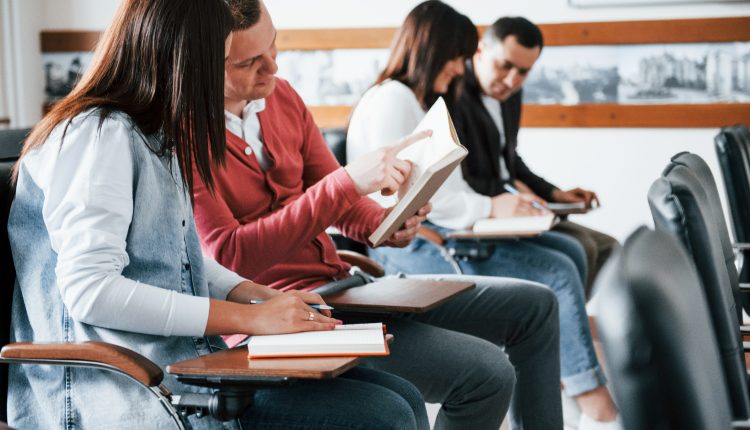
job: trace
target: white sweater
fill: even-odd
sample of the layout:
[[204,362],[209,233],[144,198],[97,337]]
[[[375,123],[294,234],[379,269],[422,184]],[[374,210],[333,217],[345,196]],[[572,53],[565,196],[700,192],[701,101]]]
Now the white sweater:
[[[347,158],[351,161],[379,148],[393,144],[403,137],[411,134],[426,113],[409,87],[399,82],[390,80],[368,90],[363,96],[352,113],[347,138]],[[491,199],[475,192],[462,177],[461,168],[456,168],[431,200],[433,208],[428,218],[430,222],[443,227],[454,229],[470,228],[478,219],[489,217],[491,209]],[[396,204],[396,196],[385,197],[377,193],[369,195],[385,208]]]

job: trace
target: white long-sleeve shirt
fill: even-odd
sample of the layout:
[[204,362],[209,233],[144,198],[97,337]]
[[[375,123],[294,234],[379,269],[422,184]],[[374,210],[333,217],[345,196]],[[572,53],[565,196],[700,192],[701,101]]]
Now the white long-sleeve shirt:
[[[393,144],[403,137],[411,134],[426,113],[422,108],[412,90],[400,82],[389,80],[368,90],[357,104],[350,121],[347,139],[347,158],[351,161],[379,148]],[[462,229],[471,227],[478,219],[490,217],[491,208],[491,198],[475,192],[463,178],[460,168],[456,168],[431,200],[433,208],[427,219],[435,224],[450,229]],[[395,196],[384,197],[377,192],[369,196],[385,207],[393,206],[398,200]]]
[[[57,253],[56,278],[64,303],[73,316],[88,324],[134,332],[167,336],[203,336],[208,319],[209,298],[188,295],[125,278],[121,273],[129,262],[126,246],[126,239],[133,213],[133,158],[130,133],[126,121],[109,117],[98,131],[99,115],[82,115],[74,119],[66,133],[64,144],[60,146],[61,126],[54,131],[44,145],[28,154],[22,161],[24,167],[44,194],[43,219],[49,234],[52,249]],[[211,298],[225,299],[227,295],[243,278],[224,268],[212,259],[203,257]]]

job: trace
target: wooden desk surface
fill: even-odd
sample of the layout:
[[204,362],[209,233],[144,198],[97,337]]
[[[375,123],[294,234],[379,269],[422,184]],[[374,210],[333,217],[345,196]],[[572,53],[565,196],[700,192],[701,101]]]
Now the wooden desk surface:
[[354,367],[361,361],[361,357],[292,358],[256,359],[249,359],[246,345],[176,363],[167,366],[167,372],[174,375],[190,376],[283,377],[311,379],[327,379],[335,377]]
[[341,292],[325,296],[325,302],[338,310],[355,311],[422,313],[434,308],[458,295],[475,287],[475,283],[465,282],[436,281],[413,279],[385,278],[369,284],[348,289]]

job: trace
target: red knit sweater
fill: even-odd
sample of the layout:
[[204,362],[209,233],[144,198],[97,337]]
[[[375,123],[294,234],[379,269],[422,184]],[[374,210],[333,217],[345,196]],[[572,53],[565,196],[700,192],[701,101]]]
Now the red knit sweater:
[[266,172],[261,169],[254,154],[246,155],[244,151],[248,145],[239,137],[227,131],[227,146],[226,167],[214,170],[216,189],[212,196],[196,175],[194,212],[197,228],[205,250],[221,264],[245,277],[280,290],[313,288],[336,279],[348,276],[349,265],[338,258],[333,242],[325,232],[326,227],[333,225],[348,237],[364,242],[384,217],[384,209],[369,198],[359,196],[351,179],[329,150],[303,101],[285,80],[277,79],[275,91],[266,99],[266,109],[258,114],[265,154],[272,164]]

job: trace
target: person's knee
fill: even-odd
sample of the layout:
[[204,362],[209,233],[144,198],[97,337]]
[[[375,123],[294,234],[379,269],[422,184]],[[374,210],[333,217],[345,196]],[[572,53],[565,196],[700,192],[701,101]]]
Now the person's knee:
[[[410,401],[403,397],[398,393],[388,390],[383,390],[376,396],[369,396],[373,399],[377,398],[378,408],[371,409],[373,413],[361,418],[359,422],[363,424],[363,428],[371,429],[402,430],[414,430],[419,429],[417,413],[414,409],[414,405],[410,405]],[[424,406],[424,401],[420,401],[419,405],[423,410]]]
[[466,381],[466,385],[475,387],[477,397],[493,397],[510,398],[514,387],[516,383],[516,376],[514,368],[503,351],[494,345],[489,344],[486,348],[476,348],[472,351],[470,363],[466,363],[473,371],[471,377],[471,381]]

